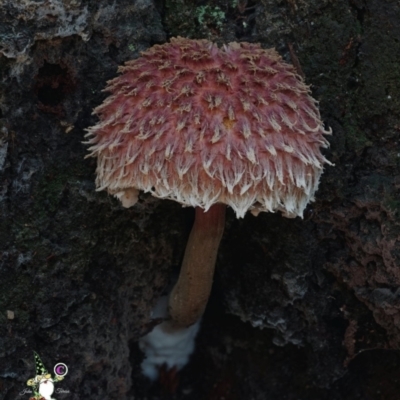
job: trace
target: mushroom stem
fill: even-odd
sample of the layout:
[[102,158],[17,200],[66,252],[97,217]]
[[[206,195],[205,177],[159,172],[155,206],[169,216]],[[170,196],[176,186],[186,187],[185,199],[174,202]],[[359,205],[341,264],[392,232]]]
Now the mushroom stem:
[[203,209],[196,207],[195,221],[189,237],[184,256],[178,281],[172,290],[169,301],[169,310],[173,325],[180,327],[186,327],[192,325],[203,315],[211,290],[216,259],[219,245],[224,231],[225,215],[226,206],[222,204],[215,204],[205,213]]

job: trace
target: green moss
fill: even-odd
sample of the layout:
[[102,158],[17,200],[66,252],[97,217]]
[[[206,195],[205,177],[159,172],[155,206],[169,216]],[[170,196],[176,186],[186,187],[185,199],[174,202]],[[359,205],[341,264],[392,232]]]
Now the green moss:
[[[23,273],[13,273],[15,274],[10,274],[8,280],[7,278],[1,283],[0,288],[0,308],[4,313],[6,309],[16,312],[16,310],[21,304],[29,302],[29,299],[34,295],[37,290],[32,283],[32,278]],[[13,290],[8,290],[12,286]]]
[[399,216],[400,214],[400,199],[388,196],[388,197],[385,198],[383,203],[384,207],[391,211],[393,214]]
[[374,144],[368,138],[363,130],[358,127],[356,119],[350,115],[345,117],[343,121],[343,127],[345,132],[346,138],[346,144],[347,150],[354,151],[357,153],[359,153],[366,147],[372,146]]
[[[361,154],[362,150],[370,146],[384,147],[390,137],[394,139],[398,132],[397,128],[400,124],[397,111],[400,107],[400,65],[397,61],[395,55],[400,53],[400,44],[394,35],[390,33],[393,28],[389,23],[374,19],[370,14],[366,13],[362,19],[350,8],[346,2],[326,3],[323,13],[314,12],[322,7],[316,2],[304,2],[297,11],[296,15],[303,13],[306,22],[302,24],[293,24],[292,36],[300,38],[297,55],[308,83],[313,85],[313,93],[320,102],[322,113],[329,116],[342,126],[345,137],[345,146],[341,150],[351,153]],[[394,151],[388,168],[398,165]],[[387,23],[387,30],[382,29],[382,23]],[[336,139],[335,135],[339,132],[334,132],[333,145]]]
[[225,18],[225,13],[218,6],[212,7],[214,6],[204,5],[206,6],[201,6],[196,9],[195,15],[200,25],[214,25],[217,27],[221,27]]
[[46,176],[40,183],[38,189],[38,197],[35,202],[35,205],[48,213],[53,213],[57,210],[59,201],[60,201],[63,192],[68,182],[68,175],[63,172],[54,171],[56,172]]
[[228,10],[235,7],[235,2],[233,1],[227,4],[223,1],[208,1],[198,5],[199,2],[194,0],[167,0],[165,18],[164,22],[167,30],[171,36],[180,36],[190,38],[207,38],[211,40],[218,40],[219,36],[224,27],[224,23],[226,19],[226,14]]
[[16,221],[13,225],[13,229],[15,237],[15,239],[19,242],[25,242],[32,239],[37,238],[39,235],[38,229],[33,225],[32,224],[19,221],[18,222]]
[[201,37],[197,31],[194,18],[193,19],[194,11],[196,7],[194,3],[190,1],[178,0],[167,0],[165,8],[166,9],[165,18],[165,25],[171,36],[180,36],[192,38]]

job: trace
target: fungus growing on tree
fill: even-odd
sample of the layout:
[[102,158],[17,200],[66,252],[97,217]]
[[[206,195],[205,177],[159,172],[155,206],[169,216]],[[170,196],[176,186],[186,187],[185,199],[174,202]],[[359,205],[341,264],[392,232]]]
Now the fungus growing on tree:
[[150,192],[153,196],[174,200],[184,205],[196,207],[195,222],[190,235],[178,281],[171,293],[169,307],[172,320],[177,326],[184,327],[193,324],[203,313],[210,293],[217,252],[223,232],[226,205],[230,206],[240,219],[250,210],[254,213],[281,211],[285,217],[301,216],[308,202],[313,200],[326,159],[319,150],[329,145],[324,135],[331,133],[324,129],[315,100],[311,97],[309,88],[291,65],[284,62],[274,49],[265,50],[256,44],[234,42],[220,48],[210,41],[185,39],[178,37],[163,45],[156,45],[141,54],[140,58],[130,61],[120,68],[121,75],[108,82],[107,90],[112,94],[93,112],[99,116],[100,122],[89,129],[90,156],[97,157],[97,190],[105,190],[119,198],[125,207],[132,206],[137,200],[138,191]]

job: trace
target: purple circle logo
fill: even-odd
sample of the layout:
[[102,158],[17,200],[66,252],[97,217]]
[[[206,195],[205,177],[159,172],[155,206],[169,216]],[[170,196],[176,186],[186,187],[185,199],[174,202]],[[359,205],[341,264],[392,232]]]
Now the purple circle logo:
[[54,373],[59,376],[63,376],[67,375],[68,371],[68,367],[63,363],[57,363],[54,367]]

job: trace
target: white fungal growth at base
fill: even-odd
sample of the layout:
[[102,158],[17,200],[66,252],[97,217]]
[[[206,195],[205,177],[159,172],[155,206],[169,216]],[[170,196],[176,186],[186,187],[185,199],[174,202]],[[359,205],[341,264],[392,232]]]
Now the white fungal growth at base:
[[[179,371],[188,363],[189,359],[195,348],[195,339],[200,326],[200,320],[188,328],[172,328],[170,322],[164,322],[154,327],[152,331],[139,340],[139,347],[146,354],[141,366],[143,374],[151,380],[156,380],[159,375],[159,368],[164,365],[168,370],[174,368]],[[168,296],[162,296],[158,301],[152,313],[152,319],[168,317]]]

